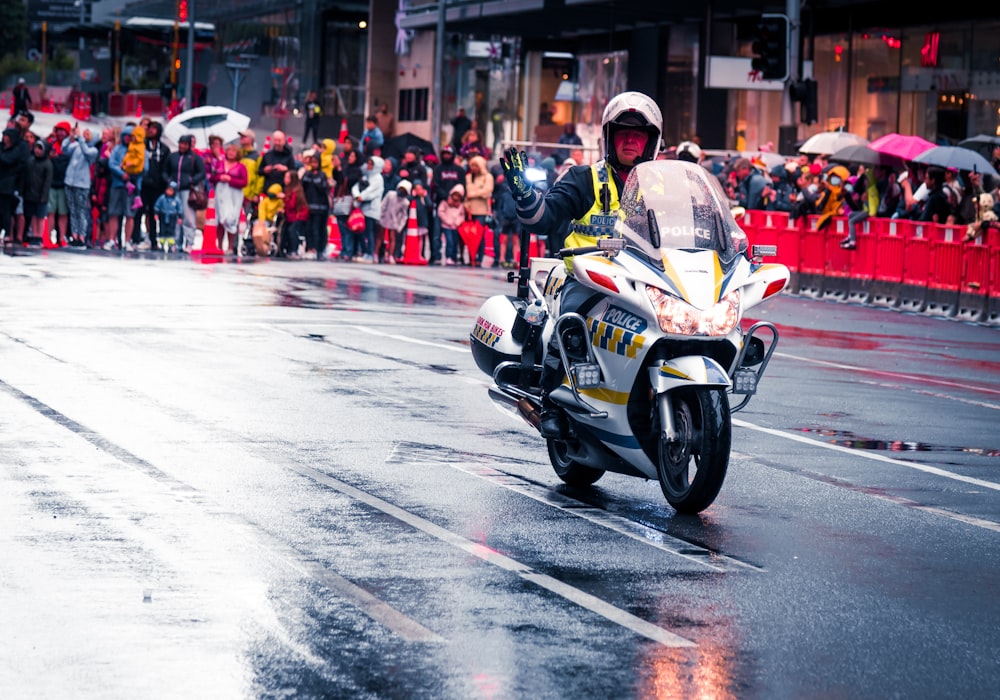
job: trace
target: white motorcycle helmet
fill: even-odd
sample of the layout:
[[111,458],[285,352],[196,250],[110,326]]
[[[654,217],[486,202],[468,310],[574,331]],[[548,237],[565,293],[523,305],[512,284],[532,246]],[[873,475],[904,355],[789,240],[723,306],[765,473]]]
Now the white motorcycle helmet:
[[637,159],[636,163],[653,160],[660,149],[662,126],[662,118],[661,111],[652,98],[642,93],[632,91],[617,95],[608,102],[602,117],[602,133],[606,160],[613,165],[619,165],[614,147],[613,137],[616,130],[623,127],[632,128],[643,128],[649,136],[642,155]]

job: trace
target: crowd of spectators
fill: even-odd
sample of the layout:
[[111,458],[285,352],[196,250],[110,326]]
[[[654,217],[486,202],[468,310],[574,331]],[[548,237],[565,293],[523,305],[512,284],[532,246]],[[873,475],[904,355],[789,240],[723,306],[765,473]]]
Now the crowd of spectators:
[[[213,135],[205,145],[188,135],[172,149],[162,142],[163,125],[149,118],[94,134],[61,121],[47,134],[36,133],[32,112],[23,108],[8,123],[0,150],[0,223],[6,246],[19,247],[48,235],[52,244],[121,250],[170,248],[191,251],[198,231],[205,231],[204,211],[193,205],[192,193],[203,189],[215,204],[218,247],[233,256],[244,253],[239,241],[256,219],[280,222],[280,256],[391,264],[405,258],[404,246],[417,244],[422,258],[435,265],[478,265],[484,262],[486,236],[493,236],[494,266],[515,266],[522,229],[498,164],[485,144],[479,124],[460,111],[453,121],[455,139],[437,154],[410,145],[401,156],[382,153],[395,126],[385,104],[365,122],[360,138],[319,138],[294,150],[282,130],[271,133],[262,152],[251,128],[230,144]],[[745,209],[787,212],[792,220],[816,214],[822,227],[838,214],[848,217],[848,234],[840,244],[853,248],[856,225],[870,216],[966,225],[969,240],[1000,220],[1000,184],[993,177],[901,161],[897,166],[831,162],[826,155],[783,157],[768,153],[707,156],[694,140],[661,151],[660,158],[681,158],[699,163],[717,176],[735,205]],[[584,152],[574,129],[566,127],[561,151],[549,157],[528,153],[529,176],[543,192],[570,166],[584,163]],[[477,250],[467,250],[460,232],[465,222],[478,222],[484,235]],[[562,234],[535,235],[539,253],[560,247]],[[337,251],[329,246],[328,221],[335,218],[342,243]],[[1000,165],[1000,146],[993,153],[994,163]]]
[[[783,159],[765,151],[757,154],[707,157],[697,143],[685,142],[663,152],[662,157],[681,158],[700,163],[718,177],[735,205],[745,209],[787,212],[792,220],[816,214],[820,228],[827,225],[833,216],[847,216],[849,233],[841,242],[842,248],[854,248],[856,225],[868,217],[894,218],[967,226],[966,241],[975,238],[987,226],[994,225],[1000,210],[999,181],[992,176],[972,171],[962,171],[900,160],[896,164],[874,165],[831,161],[828,155],[800,155]],[[993,166],[1000,167],[1000,145],[992,153]]]

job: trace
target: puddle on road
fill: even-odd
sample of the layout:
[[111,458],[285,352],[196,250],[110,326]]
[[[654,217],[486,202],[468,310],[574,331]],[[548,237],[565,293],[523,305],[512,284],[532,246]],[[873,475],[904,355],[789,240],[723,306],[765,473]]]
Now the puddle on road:
[[402,287],[386,286],[358,280],[347,280],[324,278],[290,278],[286,289],[277,290],[277,305],[287,307],[328,309],[337,307],[345,302],[363,302],[393,304],[414,307],[419,306],[445,308],[468,308],[477,307],[483,300],[466,296],[447,294],[438,295],[418,292]]
[[1000,457],[1000,448],[990,448],[963,446],[938,445],[916,441],[890,440],[881,440],[857,435],[851,432],[824,428],[797,428],[799,432],[810,433],[826,438],[828,443],[859,450],[865,450],[889,452],[914,452],[959,453],[990,457]]

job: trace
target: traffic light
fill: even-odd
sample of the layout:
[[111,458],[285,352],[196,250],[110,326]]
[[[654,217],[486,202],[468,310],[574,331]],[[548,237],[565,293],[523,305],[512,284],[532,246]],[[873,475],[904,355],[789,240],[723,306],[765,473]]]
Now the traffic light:
[[815,80],[809,79],[805,79],[792,83],[789,88],[791,99],[796,102],[800,102],[800,121],[805,124],[812,124],[818,122],[817,84]]
[[752,68],[760,73],[762,78],[766,80],[784,80],[788,77],[789,29],[789,21],[786,15],[779,14],[762,14],[756,26],[755,38],[752,45],[752,49],[754,56],[752,60]]
[[178,4],[177,17],[179,22],[183,23],[188,21],[188,0],[178,0]]

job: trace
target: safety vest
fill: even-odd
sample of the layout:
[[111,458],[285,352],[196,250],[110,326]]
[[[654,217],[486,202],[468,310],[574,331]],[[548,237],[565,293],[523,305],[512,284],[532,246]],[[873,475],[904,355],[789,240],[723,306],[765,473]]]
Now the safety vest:
[[611,173],[611,167],[603,160],[590,167],[595,202],[585,214],[571,223],[565,245],[567,247],[578,247],[595,245],[597,238],[614,236],[619,206],[619,194]]

